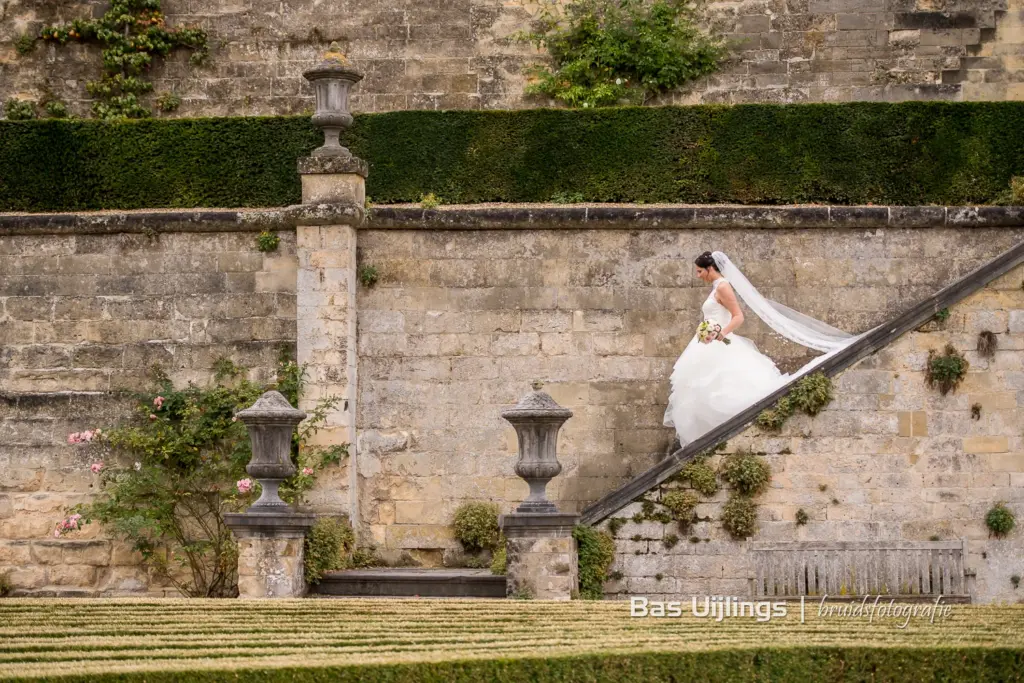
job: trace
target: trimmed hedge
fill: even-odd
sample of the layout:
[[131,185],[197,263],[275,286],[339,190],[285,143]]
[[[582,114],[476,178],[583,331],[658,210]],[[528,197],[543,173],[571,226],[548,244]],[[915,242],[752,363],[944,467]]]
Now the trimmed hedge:
[[[581,195],[585,201],[777,204],[799,203],[945,205],[989,203],[1007,190],[1010,177],[1024,173],[1024,102],[937,103],[939,102],[749,105],[576,110],[548,109],[509,111],[412,111],[358,116],[345,142],[372,166],[367,191],[376,203],[409,202],[431,191],[447,203],[550,201],[554,194]],[[91,121],[0,122],[0,209],[26,211],[86,210],[99,208],[281,206],[300,201],[295,161],[321,142],[307,117],[242,118],[146,120],[113,124]]]
[[217,683],[241,680],[264,683],[350,682],[357,683],[478,683],[482,681],[500,681],[504,683],[561,681],[610,683],[734,681],[948,681],[1003,682],[1024,678],[1024,653],[1021,649],[964,647],[935,649],[802,647],[798,648],[758,648],[717,651],[586,655],[544,658],[494,659],[335,667],[239,668],[232,670],[153,671],[82,676],[70,675],[35,680],[96,683],[138,681],[157,683],[186,680],[197,683]]

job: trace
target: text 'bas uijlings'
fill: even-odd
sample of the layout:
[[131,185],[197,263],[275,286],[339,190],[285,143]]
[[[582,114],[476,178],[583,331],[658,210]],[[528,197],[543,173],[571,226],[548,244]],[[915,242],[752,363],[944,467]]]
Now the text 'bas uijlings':
[[[786,602],[754,601],[744,600],[731,596],[706,596],[700,599],[694,595],[690,603],[690,614],[695,617],[722,621],[727,618],[752,618],[760,622],[766,622],[773,618],[784,618],[787,614]],[[630,617],[682,617],[684,604],[680,601],[651,601],[644,597],[630,597]]]

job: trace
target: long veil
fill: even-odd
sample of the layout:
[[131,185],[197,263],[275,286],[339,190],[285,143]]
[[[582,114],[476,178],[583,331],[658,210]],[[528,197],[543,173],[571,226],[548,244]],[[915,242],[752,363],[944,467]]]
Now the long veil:
[[738,295],[748,307],[752,311],[777,333],[789,340],[808,348],[826,352],[826,356],[816,358],[798,374],[821,362],[826,357],[845,348],[862,335],[852,335],[762,296],[752,284],[724,253],[717,251],[712,254],[720,272],[732,285]]

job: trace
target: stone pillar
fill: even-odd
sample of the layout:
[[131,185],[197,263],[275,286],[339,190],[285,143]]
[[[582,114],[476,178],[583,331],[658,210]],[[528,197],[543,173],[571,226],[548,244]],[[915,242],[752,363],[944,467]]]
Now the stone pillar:
[[300,396],[300,408],[311,410],[324,396],[337,396],[340,400],[310,445],[348,444],[349,457],[340,469],[324,473],[308,499],[322,511],[348,513],[354,530],[359,533],[356,440],[355,426],[357,387],[356,312],[357,268],[356,264],[357,230],[364,220],[366,163],[340,144],[338,135],[354,120],[348,110],[349,89],[362,78],[333,42],[323,61],[303,74],[313,85],[317,103],[313,124],[325,131],[325,144],[297,162],[302,185],[302,204],[296,212],[298,270],[297,281],[297,362],[307,368],[306,384]]
[[252,406],[237,413],[249,431],[253,455],[245,470],[261,484],[263,494],[245,513],[224,514],[224,520],[235,536],[239,544],[238,575],[239,596],[243,598],[276,598],[299,597],[305,593],[304,568],[304,535],[315,519],[314,515],[296,512],[278,496],[278,487],[281,481],[294,474],[295,468],[291,461],[291,438],[296,425],[306,417],[306,413],[291,406],[283,395],[276,391],[268,391]]
[[296,244],[298,267],[296,295],[297,336],[296,361],[307,370],[306,383],[300,396],[300,408],[311,411],[322,397],[336,396],[341,399],[327,417],[322,429],[315,435],[310,445],[349,444],[349,457],[340,469],[325,471],[309,498],[321,511],[348,513],[354,529],[358,530],[357,463],[355,423],[357,394],[356,303],[357,273],[357,229],[364,217],[366,163],[354,157],[308,157],[299,161],[303,192],[303,207],[296,219]]
[[572,531],[580,515],[560,513],[554,503],[546,499],[546,484],[561,472],[556,450],[558,430],[573,414],[559,405],[535,383],[534,391],[524,396],[514,408],[503,412],[502,416],[515,427],[519,443],[519,457],[514,470],[530,485],[529,497],[512,514],[500,516],[499,523],[506,538],[507,568],[507,595],[550,600],[567,600],[575,595],[578,584],[578,568],[577,547]]

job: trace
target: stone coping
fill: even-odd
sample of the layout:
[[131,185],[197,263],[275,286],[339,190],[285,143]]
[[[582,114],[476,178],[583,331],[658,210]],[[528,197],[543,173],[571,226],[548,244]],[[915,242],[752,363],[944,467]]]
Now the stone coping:
[[[878,228],[1001,227],[1024,227],[1024,206],[793,206],[588,204],[578,205],[526,204],[450,205],[427,210],[417,205],[372,206],[361,229],[443,230],[599,228],[640,230],[644,229],[773,228],[778,229],[821,228],[874,229]],[[293,229],[296,224],[311,225],[358,222],[362,217],[362,207],[346,204],[318,204],[276,208],[194,209],[159,209],[62,213],[0,213],[0,234],[96,234],[130,232],[258,232],[264,230]]]

